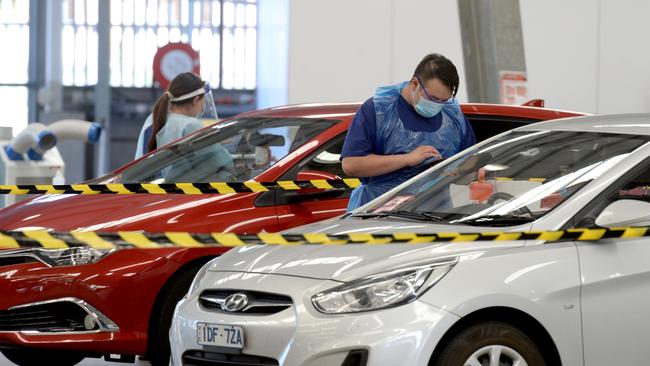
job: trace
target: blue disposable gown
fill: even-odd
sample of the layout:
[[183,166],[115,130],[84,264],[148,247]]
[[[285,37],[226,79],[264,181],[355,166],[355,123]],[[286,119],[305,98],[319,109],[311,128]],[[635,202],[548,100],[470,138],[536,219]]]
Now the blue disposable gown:
[[[445,105],[442,110],[442,122],[439,128],[434,132],[414,131],[406,128],[398,113],[397,105],[401,90],[409,83],[405,82],[399,84],[378,88],[373,98],[373,102],[376,115],[376,155],[387,155],[406,154],[423,145],[433,146],[440,152],[443,158],[447,158],[461,151],[466,146],[474,141],[474,135],[461,110],[457,101],[451,104]],[[353,191],[349,200],[348,211],[352,211],[420,173],[428,168],[435,158],[424,161],[417,166],[404,168],[384,175],[362,178],[362,184]]]

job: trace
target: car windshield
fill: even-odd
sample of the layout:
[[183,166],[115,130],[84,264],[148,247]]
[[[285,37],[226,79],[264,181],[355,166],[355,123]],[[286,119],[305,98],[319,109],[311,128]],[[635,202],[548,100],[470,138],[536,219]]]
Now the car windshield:
[[160,148],[152,154],[130,166],[111,179],[113,183],[179,183],[184,182],[199,183],[229,181],[244,181],[254,178],[276,162],[337,122],[333,120],[298,118],[261,118],[244,118],[219,123],[196,134],[187,137],[169,146]]
[[493,139],[487,144],[470,149],[444,166],[439,167],[421,175],[405,187],[385,198],[379,199],[363,212],[357,212],[355,216],[398,216],[417,219],[461,224],[495,226],[508,226],[532,221],[546,214],[590,182],[605,173],[633,151],[649,141],[648,136],[596,133],[577,131],[512,131]]

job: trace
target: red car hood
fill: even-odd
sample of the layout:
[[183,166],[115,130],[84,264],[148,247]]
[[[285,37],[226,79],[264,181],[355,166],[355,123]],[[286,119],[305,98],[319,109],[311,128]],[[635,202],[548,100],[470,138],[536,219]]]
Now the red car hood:
[[[253,194],[213,195],[47,195],[27,200],[4,209],[0,211],[0,230],[26,230],[51,229],[57,231],[83,230],[100,231],[117,231],[144,230],[152,232],[173,231],[183,231],[204,232],[224,230],[218,223],[223,220],[215,218],[207,220],[207,216],[226,216],[234,211],[252,210],[251,203],[245,204],[243,200],[250,202],[249,196]],[[213,226],[206,225],[206,221],[212,222]]]

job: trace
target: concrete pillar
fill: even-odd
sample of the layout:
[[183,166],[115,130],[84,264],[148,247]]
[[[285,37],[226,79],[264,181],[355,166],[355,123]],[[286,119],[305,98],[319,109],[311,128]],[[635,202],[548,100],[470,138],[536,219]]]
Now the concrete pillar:
[[53,0],[45,2],[39,2],[39,6],[46,5],[47,20],[45,24],[46,30],[45,35],[46,39],[45,46],[45,89],[43,92],[47,97],[45,98],[46,102],[44,108],[48,112],[59,112],[63,110],[62,69],[62,0]]
[[465,81],[467,88],[469,102],[500,103],[500,84],[499,80],[501,71],[526,71],[524,50],[519,0],[458,0],[465,69]]
[[111,133],[110,112],[111,100],[110,77],[110,1],[98,1],[98,23],[97,27],[98,35],[98,78],[94,93],[95,99],[95,121],[101,124],[103,129],[98,148],[98,161],[96,167],[96,175],[100,176],[110,171],[110,151]]
[[45,64],[45,51],[47,44],[45,41],[46,34],[45,30],[46,18],[46,9],[39,0],[30,0],[29,17],[29,25],[30,29],[29,40],[30,44],[29,51],[28,80],[29,89],[28,90],[28,122],[34,122],[39,121],[38,88],[42,86],[44,82]]

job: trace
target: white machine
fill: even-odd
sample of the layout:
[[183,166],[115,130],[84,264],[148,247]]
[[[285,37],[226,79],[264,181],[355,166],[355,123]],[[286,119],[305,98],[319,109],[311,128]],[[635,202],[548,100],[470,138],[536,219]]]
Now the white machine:
[[[101,128],[100,124],[77,120],[62,120],[48,125],[44,125],[40,123],[32,123],[26,128],[14,137],[10,127],[0,127],[0,184],[14,185],[27,184],[65,184],[64,172],[65,164],[56,146],[58,142],[68,139],[74,139],[96,144],[101,134]],[[0,207],[5,207],[28,197],[28,195],[0,195]]]

